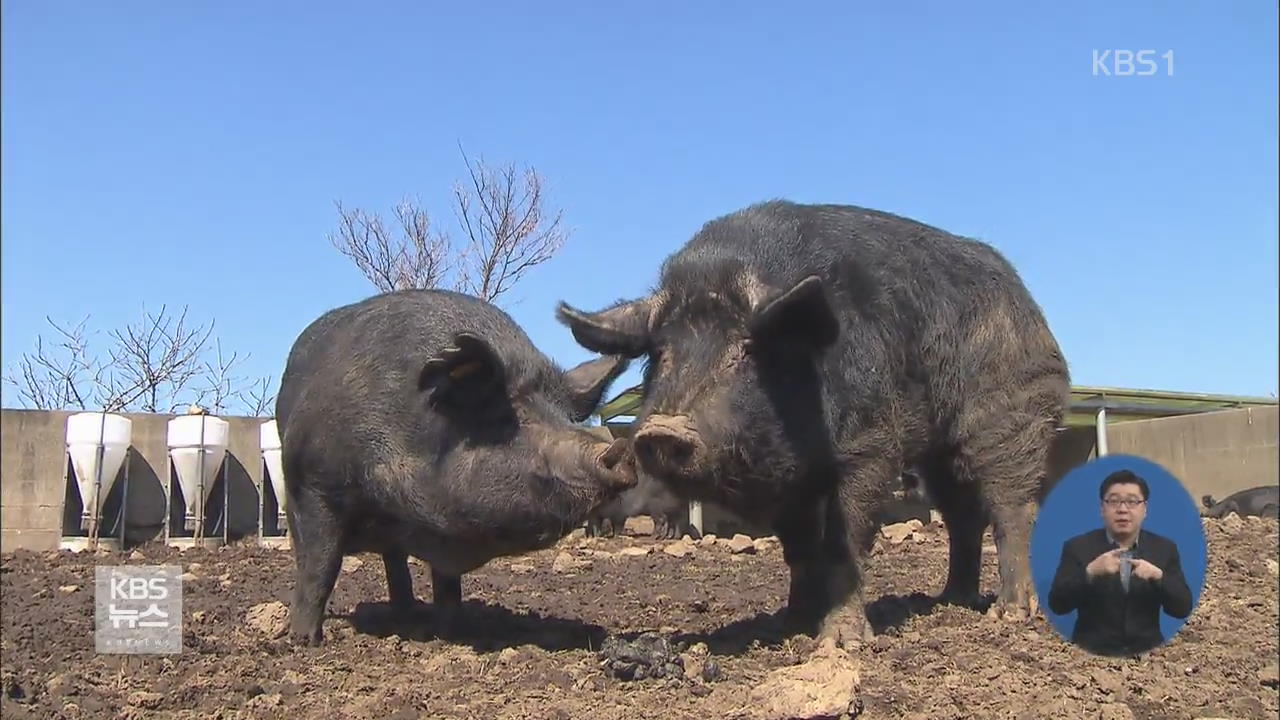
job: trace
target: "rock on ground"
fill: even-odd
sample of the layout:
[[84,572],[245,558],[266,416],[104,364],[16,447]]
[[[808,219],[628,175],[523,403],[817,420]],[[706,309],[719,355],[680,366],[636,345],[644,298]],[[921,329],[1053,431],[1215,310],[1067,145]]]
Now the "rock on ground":
[[288,608],[280,601],[256,604],[246,612],[245,623],[251,628],[269,637],[274,638],[283,636],[288,631]]
[[756,551],[756,547],[752,538],[744,534],[739,533],[734,535],[728,542],[728,547],[731,552],[735,554],[754,554]]
[[757,707],[761,720],[780,720],[840,717],[855,707],[860,680],[859,665],[846,653],[831,643],[823,643],[806,662],[796,666],[782,668],[771,673],[751,692],[752,703]]
[[693,552],[696,546],[686,535],[686,538],[679,541],[673,542],[668,544],[663,547],[663,552],[674,557],[684,557]]

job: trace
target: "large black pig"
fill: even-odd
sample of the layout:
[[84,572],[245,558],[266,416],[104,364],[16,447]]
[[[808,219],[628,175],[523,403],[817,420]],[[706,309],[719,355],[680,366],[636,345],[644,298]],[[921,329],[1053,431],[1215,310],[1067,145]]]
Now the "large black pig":
[[627,440],[602,441],[577,423],[594,411],[608,385],[626,368],[626,359],[614,356],[594,359],[564,372],[543,355],[505,312],[474,297],[448,291],[411,290],[379,295],[326,313],[304,330],[290,352],[277,400],[276,414],[282,437],[289,526],[298,570],[291,612],[291,633],[296,640],[317,644],[322,641],[322,616],[345,554],[370,551],[382,554],[392,606],[403,609],[415,603],[407,556],[419,557],[431,566],[434,604],[452,618],[461,602],[461,576],[493,558],[546,547],[579,526],[590,511],[636,483]]
[[793,628],[845,643],[870,636],[862,604],[861,559],[873,543],[877,509],[909,466],[919,470],[950,531],[950,564],[943,597],[967,605],[978,599],[982,533],[993,523],[1001,582],[996,614],[1019,617],[1035,610],[1028,560],[1029,536],[1050,444],[1069,399],[1069,373],[1057,342],[1013,267],[990,246],[912,220],[860,207],[769,201],[712,220],[662,265],[659,285],[649,296],[588,313],[562,302],[557,313],[580,344],[597,352],[647,358],[633,444],[641,467],[684,496],[721,503],[751,521],[773,524],[792,575],[788,609]]

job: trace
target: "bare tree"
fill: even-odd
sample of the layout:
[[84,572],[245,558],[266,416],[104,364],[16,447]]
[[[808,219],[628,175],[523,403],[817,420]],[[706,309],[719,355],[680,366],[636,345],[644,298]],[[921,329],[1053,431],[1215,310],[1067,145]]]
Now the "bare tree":
[[[16,388],[23,404],[41,408],[87,408],[92,398],[86,391],[86,383],[92,386],[101,375],[101,365],[90,356],[85,330],[88,315],[73,327],[64,328],[47,316],[47,321],[60,337],[49,351],[42,336],[37,337],[35,355],[24,354],[19,362],[19,377],[11,372],[5,380]],[[61,358],[54,357],[50,354],[60,350],[65,357]]]
[[379,216],[357,209],[348,210],[338,203],[339,221],[337,232],[330,234],[330,242],[356,265],[361,272],[381,292],[410,288],[450,287],[492,302],[509,291],[528,271],[552,258],[569,236],[562,224],[562,211],[547,210],[543,179],[533,168],[518,169],[514,164],[492,169],[481,160],[474,163],[462,152],[469,176],[466,182],[454,183],[453,206],[465,242],[462,247],[454,247],[447,232],[432,232],[430,216],[420,204],[406,200],[393,209],[400,233],[394,238]]
[[173,405],[162,410],[162,399],[172,399],[183,391],[200,373],[200,358],[214,325],[191,327],[186,324],[187,308],[183,308],[175,323],[173,318],[167,315],[167,308],[163,305],[157,314],[144,313],[143,321],[110,332],[115,343],[108,351],[113,371],[103,383],[99,383],[99,402],[106,412],[135,408],[148,412],[170,411]]
[[[42,409],[167,412],[191,401],[199,403],[210,397],[218,412],[231,408],[234,400],[259,415],[270,403],[268,377],[246,388],[246,380],[231,374],[234,367],[245,359],[234,353],[227,359],[218,340],[216,360],[204,359],[213,327],[188,323],[186,307],[175,318],[164,306],[155,314],[144,312],[142,320],[108,332],[109,343],[104,352],[94,354],[84,329],[88,318],[68,329],[48,319],[61,338],[51,347],[38,335],[35,354],[24,354],[18,362],[18,372],[9,372],[4,381],[15,388],[24,406]],[[62,358],[53,356],[59,350]]]
[[362,273],[382,292],[401,289],[436,287],[448,269],[449,243],[447,234],[432,234],[428,213],[413,202],[405,200],[393,209],[400,231],[399,237],[394,239],[378,215],[371,215],[360,209],[346,210],[340,202],[336,203],[340,218],[338,231],[330,235],[331,243],[356,264]]
[[463,256],[465,265],[459,281],[464,291],[492,302],[505,293],[531,269],[549,260],[560,250],[568,236],[562,228],[562,210],[549,214],[544,207],[542,178],[531,167],[520,171],[512,164],[496,170],[479,163],[475,167],[464,154],[471,185],[456,184],[454,189],[455,209],[469,242]]

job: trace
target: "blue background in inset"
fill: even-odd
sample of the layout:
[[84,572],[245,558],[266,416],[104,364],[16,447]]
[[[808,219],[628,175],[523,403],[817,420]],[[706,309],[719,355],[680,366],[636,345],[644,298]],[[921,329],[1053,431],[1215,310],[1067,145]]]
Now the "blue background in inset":
[[[1076,619],[1075,611],[1060,616],[1048,608],[1048,595],[1061,555],[1063,544],[1072,537],[1103,526],[1098,491],[1104,477],[1117,470],[1128,469],[1145,479],[1150,491],[1150,498],[1142,528],[1164,536],[1177,544],[1185,577],[1192,594],[1194,612],[1202,590],[1207,564],[1207,548],[1198,506],[1185,487],[1167,470],[1156,463],[1139,457],[1123,455],[1107,455],[1072,470],[1053,488],[1040,508],[1031,539],[1030,560],[1034,582],[1042,611],[1050,622],[1066,639],[1070,639]],[[1186,621],[1160,613],[1160,625],[1166,641],[1170,641]]]

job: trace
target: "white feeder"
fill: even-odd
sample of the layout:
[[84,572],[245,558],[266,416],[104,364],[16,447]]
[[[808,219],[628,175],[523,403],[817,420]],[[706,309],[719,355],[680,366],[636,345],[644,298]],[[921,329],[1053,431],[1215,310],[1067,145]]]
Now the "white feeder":
[[[112,489],[121,468],[125,467],[126,493],[128,468],[125,463],[131,444],[132,424],[129,418],[116,414],[101,412],[86,412],[69,415],[66,425],[66,449],[82,506],[80,529],[87,532],[89,542],[96,545],[100,542],[98,535],[102,502]],[[77,550],[84,542],[73,537],[63,542],[64,547],[74,546]],[[123,499],[119,531],[123,536],[124,522]]]
[[[266,470],[265,474],[277,503],[277,526],[281,531],[281,535],[287,534],[287,525],[286,514],[287,500],[282,461],[282,444],[276,420],[270,420],[260,425],[260,445]],[[261,515],[264,509],[260,507],[260,521],[264,519]],[[261,497],[265,501],[265,485]]]
[[[220,468],[224,471],[224,495],[226,491],[225,474],[225,461],[229,437],[229,422],[208,414],[190,414],[174,418],[168,423],[167,438],[172,469],[176,472],[185,505],[184,529],[198,538],[204,538],[204,509],[211,493]],[[169,486],[173,487],[171,474]]]

